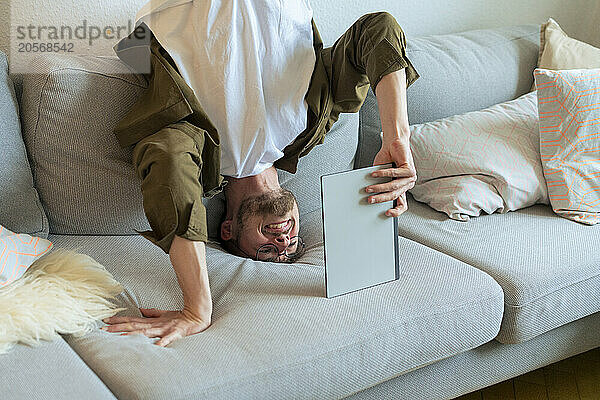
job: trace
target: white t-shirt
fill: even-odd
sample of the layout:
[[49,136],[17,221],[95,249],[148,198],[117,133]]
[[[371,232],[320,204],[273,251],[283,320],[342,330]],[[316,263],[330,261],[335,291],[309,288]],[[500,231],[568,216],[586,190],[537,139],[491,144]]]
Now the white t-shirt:
[[307,92],[315,61],[311,20],[313,13],[308,0],[151,0],[136,14],[136,21],[143,21],[152,31],[158,41],[174,60],[183,78],[193,90],[205,112],[218,131],[221,142],[221,175],[243,177],[259,174],[284,155],[282,150],[306,128],[308,107],[304,98]]

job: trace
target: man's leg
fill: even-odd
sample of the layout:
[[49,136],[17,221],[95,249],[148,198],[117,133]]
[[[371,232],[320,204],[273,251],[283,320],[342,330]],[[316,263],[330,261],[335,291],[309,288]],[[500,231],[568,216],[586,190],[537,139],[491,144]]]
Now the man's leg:
[[393,16],[384,12],[363,15],[329,48],[323,49],[323,60],[329,76],[332,94],[334,102],[332,114],[336,119],[340,112],[358,112],[366,97],[370,85],[375,93],[379,83],[384,76],[393,72],[405,69],[406,89],[419,78],[419,75],[406,55],[406,42],[404,32]]
[[201,132],[196,134],[195,129],[188,121],[180,121],[142,139],[135,145],[133,153],[133,162],[137,175],[141,180],[144,210],[152,230],[141,233],[162,249],[165,253],[169,253],[172,240],[177,235],[191,240],[204,241],[208,239],[206,224],[206,212],[202,202],[203,188],[200,182],[202,163],[201,157],[204,137]]

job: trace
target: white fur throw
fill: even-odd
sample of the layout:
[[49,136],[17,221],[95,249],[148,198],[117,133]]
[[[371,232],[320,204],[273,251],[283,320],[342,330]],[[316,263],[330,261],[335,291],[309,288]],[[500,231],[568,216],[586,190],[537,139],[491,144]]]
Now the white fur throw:
[[15,343],[19,342],[32,346],[40,344],[40,340],[52,340],[58,338],[60,334],[72,334],[81,337],[96,328],[96,321],[113,315],[125,309],[116,307],[109,299],[121,293],[123,288],[104,267],[87,255],[64,249],[56,249],[51,253],[35,261],[23,277],[0,290],[0,354],[8,352]]

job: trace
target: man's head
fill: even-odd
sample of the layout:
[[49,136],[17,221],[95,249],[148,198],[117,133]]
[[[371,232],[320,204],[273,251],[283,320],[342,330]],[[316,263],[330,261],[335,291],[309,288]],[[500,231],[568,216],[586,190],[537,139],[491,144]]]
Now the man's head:
[[228,202],[228,210],[225,220],[221,223],[220,238],[225,249],[234,254],[260,260],[270,260],[278,262],[293,262],[303,253],[304,245],[298,238],[299,228],[299,214],[296,199],[290,191],[280,188],[264,190],[258,193],[240,197],[238,193],[231,193],[236,190],[233,186],[226,191]]

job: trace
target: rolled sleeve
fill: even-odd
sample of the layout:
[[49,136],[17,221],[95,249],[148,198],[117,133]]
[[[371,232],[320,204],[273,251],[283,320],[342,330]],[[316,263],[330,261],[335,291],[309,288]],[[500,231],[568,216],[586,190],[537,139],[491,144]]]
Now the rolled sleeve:
[[194,241],[208,241],[208,233],[205,207],[202,202],[203,190],[200,180],[203,163],[201,157],[204,138],[200,129],[190,129],[189,122],[181,121],[141,140],[134,148],[133,159],[136,173],[142,182],[141,186],[144,210],[152,231],[136,231],[168,253],[175,235]]

